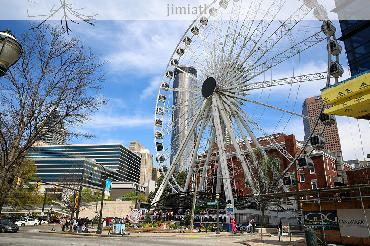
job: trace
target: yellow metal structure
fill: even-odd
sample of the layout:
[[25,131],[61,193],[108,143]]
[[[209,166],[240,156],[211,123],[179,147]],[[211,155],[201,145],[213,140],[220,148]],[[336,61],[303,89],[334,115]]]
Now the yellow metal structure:
[[329,108],[325,109],[324,113],[331,115],[345,116],[360,119],[366,119],[370,120],[370,71],[365,72],[340,83],[334,86],[323,90],[321,94],[324,104],[329,106]]

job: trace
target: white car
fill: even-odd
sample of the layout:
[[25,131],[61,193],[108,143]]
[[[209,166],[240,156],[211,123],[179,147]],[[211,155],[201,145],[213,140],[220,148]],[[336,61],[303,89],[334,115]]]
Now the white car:
[[38,219],[28,218],[23,218],[23,219],[17,221],[14,223],[20,227],[23,226],[34,226],[39,225],[39,221]]

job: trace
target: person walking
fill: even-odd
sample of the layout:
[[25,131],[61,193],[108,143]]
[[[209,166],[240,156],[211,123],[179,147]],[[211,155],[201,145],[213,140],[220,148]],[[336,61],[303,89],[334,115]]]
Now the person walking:
[[235,218],[232,218],[231,224],[232,226],[232,233],[235,234],[236,234],[237,231]]

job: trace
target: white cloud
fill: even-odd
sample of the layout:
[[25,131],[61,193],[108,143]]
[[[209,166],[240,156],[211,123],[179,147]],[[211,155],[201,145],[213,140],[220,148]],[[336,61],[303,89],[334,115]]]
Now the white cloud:
[[149,85],[145,88],[140,97],[141,100],[143,100],[153,96],[157,92],[160,85],[162,81],[162,77],[158,76],[156,76],[150,81]]
[[[369,121],[361,120],[357,121],[356,119],[345,117],[337,117],[339,131],[344,159],[346,160],[357,159],[362,160],[366,158],[367,154],[370,154],[370,139],[369,135],[370,129],[370,125]],[[358,128],[358,121],[360,126]]]
[[115,39],[114,45],[112,53],[107,55],[106,60],[108,60],[113,70],[123,72],[132,72],[138,75],[157,74],[164,72],[166,66],[171,57],[172,53],[180,39],[184,31],[189,24],[188,22],[162,22],[136,21],[131,22],[122,22],[121,29],[111,34],[111,38]]
[[114,116],[100,115],[96,115],[92,117],[90,121],[86,122],[85,127],[89,128],[100,129],[128,128],[137,127],[147,127],[152,125],[153,123],[153,117],[129,116]]

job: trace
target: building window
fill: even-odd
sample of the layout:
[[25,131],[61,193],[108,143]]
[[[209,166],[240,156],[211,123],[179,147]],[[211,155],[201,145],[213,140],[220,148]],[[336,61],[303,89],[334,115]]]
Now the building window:
[[317,180],[312,180],[311,182],[311,186],[312,190],[316,190],[317,188]]
[[304,174],[301,174],[300,177],[300,182],[303,183],[305,182],[305,178]]
[[310,168],[310,170],[309,168],[310,174],[315,174],[315,169],[314,168]]

